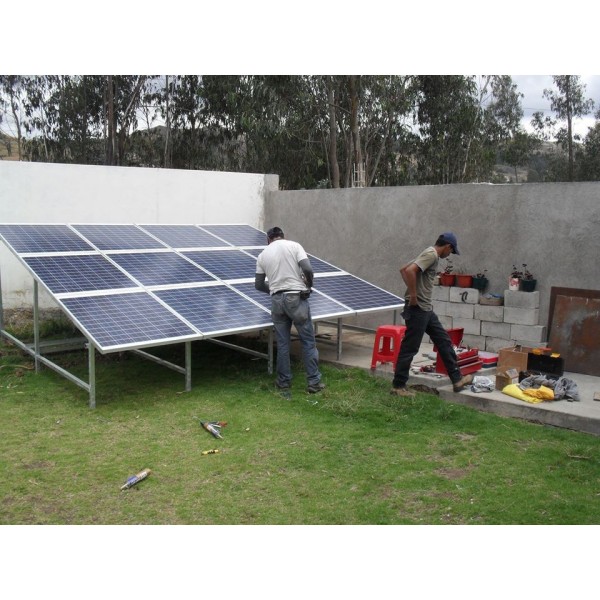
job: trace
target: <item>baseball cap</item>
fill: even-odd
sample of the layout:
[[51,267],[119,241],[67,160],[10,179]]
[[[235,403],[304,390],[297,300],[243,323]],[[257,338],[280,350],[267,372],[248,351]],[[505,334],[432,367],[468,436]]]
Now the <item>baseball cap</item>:
[[458,249],[457,242],[457,240],[455,234],[451,232],[441,233],[440,237],[443,238],[444,242],[452,245],[453,249],[452,253],[459,255],[460,253]]

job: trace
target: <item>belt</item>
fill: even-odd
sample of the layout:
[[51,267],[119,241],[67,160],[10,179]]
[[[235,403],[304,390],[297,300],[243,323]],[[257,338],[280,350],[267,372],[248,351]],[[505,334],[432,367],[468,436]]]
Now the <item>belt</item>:
[[299,294],[302,292],[298,290],[279,290],[281,291],[274,292],[273,296],[274,295],[285,294]]

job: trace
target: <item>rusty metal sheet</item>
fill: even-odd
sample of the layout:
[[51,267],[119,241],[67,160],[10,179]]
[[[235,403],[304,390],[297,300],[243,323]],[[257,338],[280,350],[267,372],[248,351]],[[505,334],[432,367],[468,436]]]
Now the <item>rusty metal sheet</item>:
[[594,290],[581,290],[566,288],[552,288],[548,328],[549,334],[549,344],[553,351],[561,354],[565,362],[565,371],[596,376],[600,376],[600,291]]

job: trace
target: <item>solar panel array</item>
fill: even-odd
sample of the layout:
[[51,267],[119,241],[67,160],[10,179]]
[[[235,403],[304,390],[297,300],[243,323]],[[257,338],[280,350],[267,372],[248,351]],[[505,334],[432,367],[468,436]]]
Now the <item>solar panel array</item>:
[[[0,237],[31,273],[34,278],[46,288],[75,323],[102,353],[174,342],[208,338],[271,327],[269,296],[254,289],[256,258],[266,246],[266,233],[245,224],[201,225],[65,224],[0,224]],[[314,320],[357,315],[361,312],[401,308],[404,302],[401,298],[309,254],[315,274],[313,293],[310,298],[311,313]]]

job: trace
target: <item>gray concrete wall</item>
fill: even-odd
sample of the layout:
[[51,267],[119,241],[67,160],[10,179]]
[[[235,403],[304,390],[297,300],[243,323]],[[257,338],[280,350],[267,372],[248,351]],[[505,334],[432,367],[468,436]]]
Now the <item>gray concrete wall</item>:
[[[296,191],[276,191],[268,194],[265,210],[265,227],[282,226],[288,238],[301,242],[307,251],[397,294],[403,295],[405,287],[398,272],[400,266],[413,258],[425,247],[433,244],[440,233],[451,230],[456,233],[461,254],[453,258],[455,270],[471,273],[487,268],[490,285],[487,291],[503,293],[513,264],[520,266],[525,262],[537,278],[537,289],[540,293],[540,325],[547,325],[551,286],[591,289],[600,289],[600,263],[597,258],[600,241],[600,183],[557,183],[551,184],[494,185],[486,184]],[[372,326],[386,316],[362,320],[365,325]]]
[[[164,169],[134,168],[0,161],[0,223],[198,223],[245,223],[262,229],[265,193],[278,188],[278,175],[271,175]],[[2,280],[2,298],[4,308],[31,307],[33,285],[31,276],[6,247],[0,242],[0,265]],[[47,294],[42,294],[40,300],[43,307],[55,305]]]

